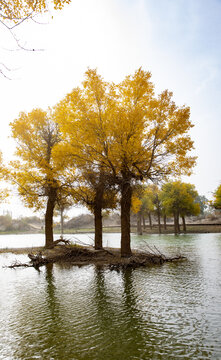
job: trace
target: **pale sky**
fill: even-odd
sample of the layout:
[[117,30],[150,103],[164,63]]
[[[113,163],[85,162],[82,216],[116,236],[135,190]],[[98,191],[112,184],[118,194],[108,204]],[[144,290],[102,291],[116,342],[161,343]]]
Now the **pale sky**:
[[[53,19],[46,18],[40,20],[48,24],[25,24],[18,29],[17,35],[27,47],[45,50],[32,52],[22,51],[9,51],[14,45],[10,35],[4,28],[0,27],[0,62],[15,70],[9,73],[10,81],[0,76],[0,93],[1,97],[0,116],[1,121],[0,146],[6,161],[11,160],[16,144],[9,138],[10,132],[9,123],[17,117],[20,111],[30,111],[35,107],[47,108],[54,105],[83,80],[83,76],[88,67],[96,68],[105,80],[118,82],[141,66],[145,70],[151,71],[157,94],[166,88],[174,92],[174,99],[177,105],[189,105],[191,109],[191,120],[195,126],[190,132],[196,146],[193,154],[198,156],[197,165],[192,176],[183,180],[194,184],[200,194],[210,198],[221,181],[221,162],[219,158],[221,151],[221,99],[221,0],[72,0],[71,4],[53,14]],[[24,215],[31,215],[33,211],[24,209],[14,196],[10,204],[1,204],[0,209],[0,216],[4,208],[12,211],[13,216]],[[82,211],[75,209],[75,214]]]

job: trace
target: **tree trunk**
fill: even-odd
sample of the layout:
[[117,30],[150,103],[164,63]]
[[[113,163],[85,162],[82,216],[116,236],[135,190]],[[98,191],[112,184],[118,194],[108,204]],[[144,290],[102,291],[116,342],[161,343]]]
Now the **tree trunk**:
[[174,232],[176,236],[178,233],[177,219],[177,215],[174,211]]
[[121,187],[121,239],[121,256],[124,257],[128,257],[131,255],[130,238],[130,213],[131,205],[132,189],[130,184],[128,181],[124,181]]
[[61,228],[60,227],[61,234],[60,238],[63,239],[64,227],[64,210],[63,206],[61,206],[60,211],[60,222],[61,220],[60,224]]
[[180,228],[179,217],[179,213],[177,213],[177,225],[179,235],[181,231]]
[[166,216],[165,214],[163,218],[164,220],[164,230],[168,229],[167,228],[166,219],[167,221]]
[[185,218],[186,217],[182,216],[183,228],[184,233],[186,233],[186,225]]
[[161,233],[161,223],[160,214],[159,201],[157,201],[157,211],[158,225],[158,231],[160,235]]
[[143,222],[143,228],[145,231],[146,228],[145,217],[144,214],[142,218]]
[[149,224],[151,231],[152,229],[152,222],[151,213],[149,212],[148,214]]
[[94,247],[95,245],[95,250],[99,250],[102,249],[103,245],[102,247],[102,208],[99,203],[94,207],[94,215],[95,233],[95,242]]
[[45,216],[45,247],[48,248],[52,247],[53,245],[53,217],[54,209],[56,201],[56,190],[55,188],[51,188],[49,191]]
[[102,239],[102,207],[103,201],[104,187],[102,183],[100,183],[97,188],[96,191],[94,207],[94,214],[95,234],[95,250],[99,250],[103,248]]
[[142,235],[142,215],[140,210],[137,214],[137,233],[138,235]]

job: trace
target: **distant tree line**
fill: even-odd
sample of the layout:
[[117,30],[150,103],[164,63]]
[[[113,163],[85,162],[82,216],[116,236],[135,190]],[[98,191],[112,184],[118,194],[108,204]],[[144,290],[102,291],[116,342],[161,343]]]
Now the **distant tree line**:
[[[182,231],[186,233],[186,223],[185,219],[187,216],[203,214],[209,203],[205,196],[200,196],[196,190],[194,185],[176,180],[178,181],[170,181],[166,182],[160,187],[154,184],[145,186],[138,188],[135,200],[135,207],[134,212],[137,213],[137,233],[141,235],[146,226],[145,220],[148,219],[150,229],[152,229],[152,216],[157,217],[159,234],[161,233],[162,225],[166,231],[167,223],[167,218],[173,218],[174,226],[174,233],[178,235],[181,231],[179,219],[182,219],[182,223],[183,227]],[[161,224],[161,219],[163,219],[163,224]]]
[[43,223],[41,219],[36,216],[26,217],[20,217],[17,219],[13,219],[11,213],[6,213],[8,214],[2,215],[0,217],[0,232],[38,232],[44,228]]

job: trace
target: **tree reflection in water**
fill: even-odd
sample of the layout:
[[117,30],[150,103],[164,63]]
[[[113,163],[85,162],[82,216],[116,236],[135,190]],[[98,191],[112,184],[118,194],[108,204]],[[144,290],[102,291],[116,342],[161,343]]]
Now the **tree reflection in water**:
[[[6,316],[2,311],[1,316],[4,322],[8,336],[7,340],[8,348],[4,351],[4,358],[27,360],[37,358],[48,360],[79,360],[168,359],[204,359],[221,358],[220,340],[220,303],[218,277],[220,266],[220,255],[212,252],[213,248],[210,243],[210,256],[215,258],[211,261],[202,250],[197,248],[200,261],[188,261],[178,265],[174,264],[158,267],[144,269],[113,271],[93,266],[78,267],[69,265],[50,264],[46,267],[41,268],[39,273],[33,269],[20,269],[9,273],[10,277],[6,287],[7,294],[1,299],[4,306],[10,301],[10,310],[5,321]],[[0,359],[3,354],[0,350]],[[216,251],[221,249],[216,247]]]
[[[114,272],[108,273],[99,268],[95,268],[95,283],[94,302],[96,305],[96,318],[103,335],[101,341],[103,343],[99,350],[99,359],[113,359],[113,353],[115,359],[141,359],[145,346],[145,334],[142,328],[142,315],[136,306],[136,302],[135,293],[133,287],[133,270],[129,269],[122,271],[118,273]],[[114,277],[117,285],[113,291],[111,276]]]

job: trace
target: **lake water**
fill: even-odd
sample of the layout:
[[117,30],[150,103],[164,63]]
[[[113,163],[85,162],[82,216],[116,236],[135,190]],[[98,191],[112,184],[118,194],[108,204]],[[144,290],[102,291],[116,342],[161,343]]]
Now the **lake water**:
[[[32,268],[9,269],[2,266],[15,262],[15,258],[23,262],[27,262],[27,256],[8,253],[0,254],[0,359],[9,360],[30,359],[57,360],[96,360],[161,359],[165,360],[188,359],[221,359],[221,234],[189,234],[180,236],[164,235],[132,236],[132,246],[138,248],[156,245],[165,255],[184,254],[188,260],[177,263],[168,263],[163,265],[116,272],[91,266],[78,267],[67,265],[51,264],[47,267],[42,267],[39,272]],[[0,240],[0,247],[38,246],[44,243],[44,235],[1,235]],[[119,246],[120,234],[104,234],[104,243],[109,246]],[[86,243],[91,242],[93,235],[68,235],[74,242],[77,238]]]

